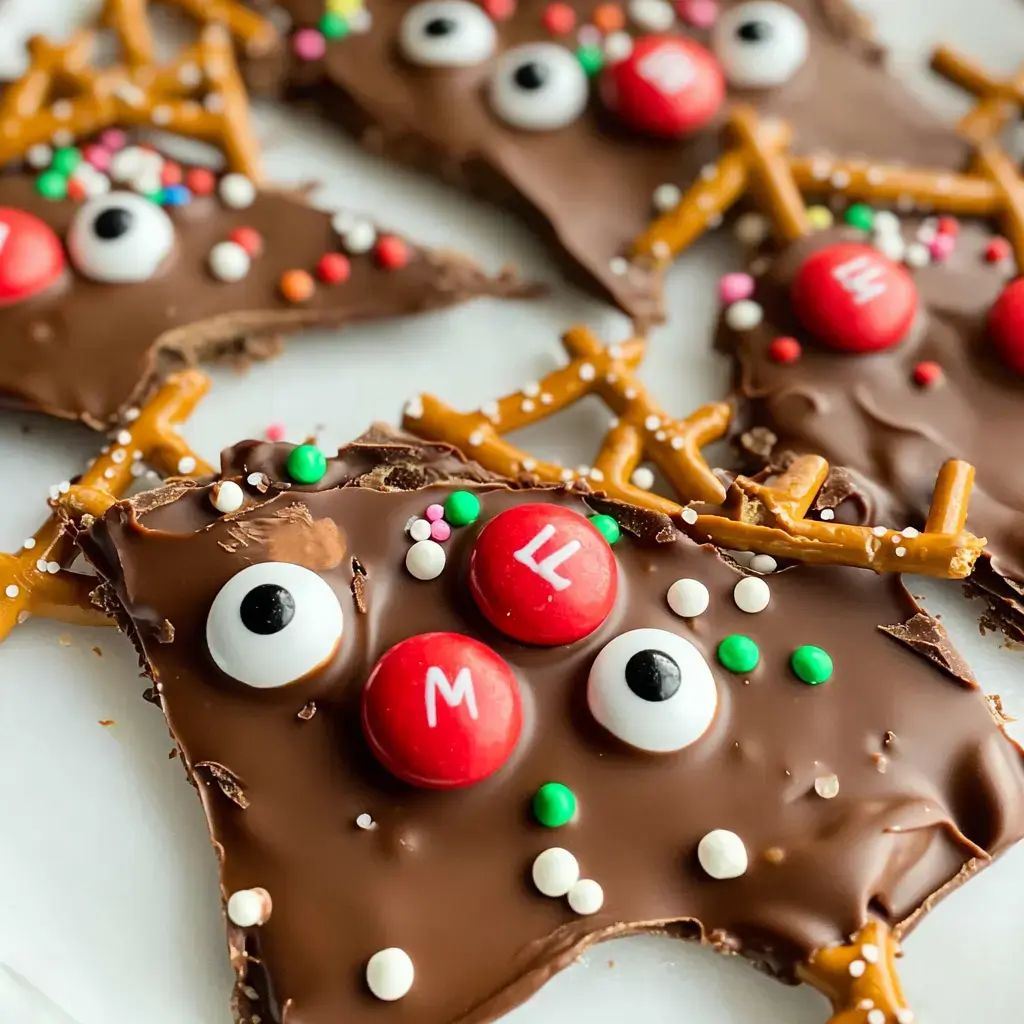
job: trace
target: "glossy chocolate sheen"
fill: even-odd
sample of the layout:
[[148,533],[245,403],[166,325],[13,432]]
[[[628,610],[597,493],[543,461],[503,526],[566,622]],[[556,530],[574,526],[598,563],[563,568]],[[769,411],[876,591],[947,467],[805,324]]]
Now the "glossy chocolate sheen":
[[[759,615],[740,612],[732,596],[741,572],[710,548],[696,546],[657,515],[619,508],[644,537],[624,534],[614,547],[620,587],[612,615],[588,638],[563,649],[528,648],[504,639],[476,612],[466,583],[467,559],[481,527],[504,509],[540,501],[588,513],[580,492],[479,486],[482,517],[446,542],[447,568],[434,582],[418,582],[404,568],[407,520],[448,495],[474,472],[449,463],[455,480],[402,494],[364,487],[370,451],[345,452],[320,485],[280,489],[288,446],[247,444],[224,455],[251,506],[230,521],[218,521],[207,486],[171,486],[114,507],[82,540],[106,583],[105,600],[137,642],[186,765],[193,771],[221,859],[223,891],[265,887],[273,901],[273,916],[259,929],[228,928],[239,981],[236,1015],[292,1024],[453,1024],[493,1020],[530,995],[592,942],[629,932],[666,930],[742,952],[787,979],[813,949],[845,941],[875,913],[908,929],[938,896],[965,880],[1024,833],[1024,762],[936,623],[921,613],[897,580],[842,568],[793,568],[768,577],[772,603]],[[375,761],[360,731],[361,690],[377,659],[400,640],[426,631],[455,631],[479,638],[508,661],[521,686],[526,724],[515,754],[493,778],[462,791],[419,791],[395,780]],[[253,690],[221,674],[206,649],[206,615],[218,590],[243,567],[262,560],[295,505],[308,510],[310,538],[330,519],[345,542],[335,568],[321,572],[342,602],[345,630],[336,655],[318,671],[281,690]],[[651,755],[626,746],[597,724],[587,709],[587,677],[597,652],[622,632],[641,626],[686,636],[709,664],[718,688],[718,714],[703,738],[677,754]],[[585,918],[533,888],[529,868],[542,849],[568,848],[606,893],[602,911]],[[363,979],[368,957],[389,945],[407,950],[417,971],[411,992],[393,1004],[375,1000]],[[698,865],[695,850],[703,834],[716,827],[736,831],[750,854],[749,871],[732,881],[713,881]],[[529,802],[539,786],[556,779],[579,798],[577,819],[559,830],[532,821]],[[665,602],[668,586],[683,576],[702,580],[711,592],[709,609],[695,620],[676,617]],[[816,688],[800,682],[787,665],[794,647],[823,646],[835,661],[834,677]],[[762,660],[749,676],[731,674],[715,661],[718,642],[732,632],[753,637]],[[834,773],[840,785],[834,800],[816,795],[814,779]],[[215,762],[230,799],[200,762]],[[355,826],[361,814],[373,816],[375,830]],[[391,448],[392,464],[418,461]],[[900,640],[883,629],[907,621]],[[435,470],[444,449],[430,446]]]
[[[264,189],[249,208],[235,209],[222,204],[216,194],[167,211],[175,226],[175,247],[154,277],[141,283],[111,284],[88,279],[68,264],[63,277],[47,290],[27,300],[0,307],[0,404],[80,421],[100,430],[119,420],[130,406],[141,404],[169,369],[207,358],[262,358],[275,352],[274,338],[303,327],[332,326],[441,308],[483,294],[512,294],[521,288],[509,277],[490,278],[470,261],[406,243],[411,260],[402,269],[388,270],[378,264],[373,252],[351,257],[351,276],[341,284],[318,284],[312,299],[298,304],[285,301],[278,287],[282,273],[296,268],[314,275],[321,255],[343,250],[329,213],[313,209],[297,191]],[[32,175],[11,173],[0,176],[0,206],[24,210],[43,220],[63,240],[80,203],[48,200],[37,194]],[[263,248],[243,280],[228,284],[215,278],[207,266],[211,249],[237,227],[253,228],[262,236]]]
[[[602,108],[593,88],[590,109],[565,129],[531,133],[505,125],[490,108],[486,86],[502,53],[517,44],[546,41],[575,46],[575,36],[552,36],[541,22],[549,0],[519,0],[510,19],[497,22],[498,51],[491,59],[470,68],[434,68],[413,66],[398,52],[397,31],[411,0],[382,0],[367,5],[373,20],[371,30],[329,43],[322,61],[293,61],[289,82],[295,96],[314,96],[320,109],[358,137],[367,148],[421,168],[523,215],[551,246],[575,281],[644,322],[661,318],[660,276],[634,264],[625,274],[612,272],[611,260],[622,255],[653,217],[652,194],[663,183],[685,187],[721,153],[724,112],[700,131],[676,141],[646,137],[626,129]],[[845,0],[785,0],[805,19],[810,33],[810,53],[803,67],[785,85],[759,90],[729,89],[728,98],[754,104],[761,112],[792,122],[796,150],[905,161],[924,166],[960,168],[969,155],[965,144],[885,70],[883,56],[863,20]],[[281,0],[297,28],[316,26],[323,12],[322,0]],[[569,0],[580,26],[591,20],[597,0]],[[708,45],[708,33],[677,22],[671,30]],[[626,32],[643,34],[627,17]]]
[[[891,349],[870,355],[853,355],[831,350],[816,342],[797,320],[790,307],[789,288],[798,268],[811,253],[840,240],[870,241],[863,233],[844,227],[818,233],[786,250],[758,278],[754,299],[764,307],[764,320],[756,328],[736,334],[722,322],[719,344],[736,358],[735,386],[739,394],[738,434],[747,437],[751,427],[767,427],[773,437],[754,436],[755,457],[781,458],[789,451],[813,452],[853,472],[861,506],[858,517],[887,525],[923,527],[938,467],[948,458],[962,458],[976,467],[967,528],[988,540],[989,563],[979,570],[977,582],[1005,597],[1007,613],[1024,625],[1020,594],[1024,573],[1024,381],[1003,364],[988,339],[986,325],[990,309],[1009,279],[1006,265],[986,262],[983,253],[993,233],[980,225],[962,223],[954,253],[947,261],[910,271],[919,291],[920,314],[908,337]],[[778,336],[795,336],[803,347],[797,362],[783,365],[770,359],[767,347]],[[928,388],[914,382],[914,367],[924,360],[940,366],[943,380]],[[919,224],[907,222],[906,235],[911,240]]]

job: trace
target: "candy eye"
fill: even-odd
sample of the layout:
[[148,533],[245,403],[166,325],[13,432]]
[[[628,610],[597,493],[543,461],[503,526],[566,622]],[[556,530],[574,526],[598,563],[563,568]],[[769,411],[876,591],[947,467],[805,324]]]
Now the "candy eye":
[[730,83],[739,88],[765,88],[781,85],[793,77],[807,58],[809,42],[807,26],[798,13],[791,8],[774,0],[753,0],[730,9],[717,20],[712,37],[713,48]]
[[334,654],[342,635],[343,615],[339,601],[331,588],[319,575],[299,565],[279,562],[268,562],[250,566],[236,574],[219,591],[210,608],[206,629],[207,643],[211,656],[220,669],[228,675],[252,687],[271,688],[283,686],[300,679],[315,670]]
[[587,77],[575,56],[564,47],[548,42],[516,47],[505,53],[498,62],[490,86],[490,103],[499,117],[513,127],[534,131],[547,131],[560,129],[575,121],[587,107],[589,90]]
[[478,5],[462,0],[430,0],[412,7],[403,18],[399,35],[399,43],[403,55],[414,64],[436,67],[467,67],[481,63],[493,54],[496,43],[496,31],[492,21]]
[[649,628],[629,631],[614,638],[599,653],[590,670],[587,693],[588,705],[595,719],[620,740],[642,750],[654,752],[677,751],[693,743],[705,733],[713,721],[717,706],[717,688],[709,666],[695,646],[680,636],[664,630]]
[[76,269],[85,276],[94,280],[113,283],[128,283],[145,281],[154,276],[173,248],[175,235],[173,224],[163,209],[147,199],[131,192],[111,192],[88,201],[77,212],[70,226],[67,239],[68,252]]

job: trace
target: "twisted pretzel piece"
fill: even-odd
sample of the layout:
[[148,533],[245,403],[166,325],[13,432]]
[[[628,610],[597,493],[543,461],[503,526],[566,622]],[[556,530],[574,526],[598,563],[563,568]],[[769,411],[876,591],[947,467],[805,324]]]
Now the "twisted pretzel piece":
[[73,561],[77,551],[67,523],[67,514],[99,514],[126,491],[145,464],[165,475],[201,477],[213,474],[213,468],[196,456],[174,428],[187,419],[210,385],[208,379],[198,371],[190,370],[170,375],[151,400],[114,435],[111,445],[95,460],[75,484],[62,484],[51,490],[53,512],[16,555],[0,553],[0,642],[30,614],[82,625],[108,625],[112,623],[93,605],[89,597],[96,584],[94,577],[68,571],[67,566]]
[[[727,403],[710,403],[682,420],[668,417],[634,374],[646,347],[643,339],[634,338],[620,345],[603,347],[585,327],[575,327],[562,338],[571,363],[534,384],[470,413],[458,413],[432,395],[421,395],[407,404],[402,426],[424,438],[454,444],[490,470],[514,478],[551,483],[585,481],[609,497],[674,517],[694,538],[728,548],[765,553],[782,558],[957,578],[968,576],[985,543],[964,530],[974,467],[952,460],[940,472],[925,532],[829,523],[804,518],[827,476],[828,464],[814,455],[798,459],[769,486],[740,477],[727,489],[705,460],[701,448],[726,434],[732,411]],[[543,419],[590,394],[598,394],[615,414],[593,466],[575,471],[537,460],[504,439],[505,434]],[[656,464],[682,500],[722,507],[713,513],[703,513],[634,485],[630,477],[644,458]]]

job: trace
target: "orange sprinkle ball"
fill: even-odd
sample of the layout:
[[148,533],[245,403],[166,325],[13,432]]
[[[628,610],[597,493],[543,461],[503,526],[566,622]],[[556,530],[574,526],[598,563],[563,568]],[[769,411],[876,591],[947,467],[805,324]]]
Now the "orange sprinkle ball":
[[378,238],[375,248],[375,254],[378,262],[384,269],[393,270],[404,268],[408,263],[410,258],[408,246],[403,239],[393,235],[383,235]]
[[594,10],[592,18],[594,25],[602,32],[606,34],[621,31],[625,26],[626,21],[623,9],[618,3],[601,3]]
[[313,277],[305,271],[296,269],[284,272],[279,281],[279,289],[284,299],[289,302],[295,304],[306,302],[312,297],[315,291],[315,283]]

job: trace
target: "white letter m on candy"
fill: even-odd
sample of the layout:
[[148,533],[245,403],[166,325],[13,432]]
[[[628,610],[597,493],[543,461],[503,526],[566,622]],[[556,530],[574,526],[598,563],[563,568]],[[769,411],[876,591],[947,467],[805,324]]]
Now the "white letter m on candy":
[[438,692],[449,708],[456,708],[465,701],[470,717],[475,720],[479,717],[470,670],[464,667],[457,673],[454,684],[450,683],[443,669],[436,666],[432,666],[427,669],[425,695],[427,720],[429,728],[435,728],[437,724],[437,709],[436,705]]
[[549,523],[525,546],[514,553],[514,558],[540,576],[556,590],[561,591],[569,587],[573,581],[557,573],[557,568],[581,549],[582,545],[578,540],[571,541],[539,562],[534,557],[540,548],[555,535],[555,527]]

